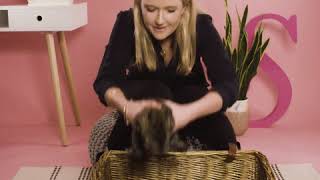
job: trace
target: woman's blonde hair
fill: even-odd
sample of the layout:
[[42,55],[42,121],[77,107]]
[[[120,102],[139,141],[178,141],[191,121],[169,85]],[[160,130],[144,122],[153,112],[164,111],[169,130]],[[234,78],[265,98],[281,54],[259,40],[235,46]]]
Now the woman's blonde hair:
[[[178,61],[178,65],[177,72],[180,74],[186,75],[190,73],[193,67],[195,62],[196,50],[196,23],[197,9],[194,0],[181,0],[185,9],[184,13],[181,18],[180,22],[175,32],[174,36],[176,41],[174,41],[174,52],[178,47],[180,54],[180,58]],[[156,71],[156,60],[157,58],[155,50],[153,46],[151,38],[145,27],[143,20],[141,6],[141,0],[134,0],[134,5],[133,9],[134,17],[135,31],[136,63],[139,67],[146,66],[148,70],[152,71]]]

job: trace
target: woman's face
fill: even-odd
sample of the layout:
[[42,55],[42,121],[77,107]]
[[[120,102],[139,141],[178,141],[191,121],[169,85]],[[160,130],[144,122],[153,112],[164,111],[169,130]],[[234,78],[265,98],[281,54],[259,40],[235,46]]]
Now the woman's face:
[[141,6],[142,14],[145,26],[149,32],[153,35],[155,39],[160,40],[160,41],[165,39],[171,35],[176,29],[180,22],[181,17],[184,11],[184,6],[183,8],[182,0],[141,0]]

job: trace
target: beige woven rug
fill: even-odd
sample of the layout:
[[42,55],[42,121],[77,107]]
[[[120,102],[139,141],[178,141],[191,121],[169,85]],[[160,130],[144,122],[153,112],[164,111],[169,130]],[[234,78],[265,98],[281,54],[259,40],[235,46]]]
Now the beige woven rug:
[[[76,167],[58,166],[53,167],[24,167],[20,168],[13,180],[89,180],[91,169],[90,167]],[[311,164],[272,164],[273,171],[277,180],[320,180],[320,176],[318,172],[313,168]]]

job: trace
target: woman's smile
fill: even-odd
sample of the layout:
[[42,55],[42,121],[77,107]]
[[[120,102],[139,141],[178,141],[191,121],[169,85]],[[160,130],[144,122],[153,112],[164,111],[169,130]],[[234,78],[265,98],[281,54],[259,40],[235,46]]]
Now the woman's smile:
[[154,31],[161,33],[165,31],[166,29],[166,27],[153,27]]

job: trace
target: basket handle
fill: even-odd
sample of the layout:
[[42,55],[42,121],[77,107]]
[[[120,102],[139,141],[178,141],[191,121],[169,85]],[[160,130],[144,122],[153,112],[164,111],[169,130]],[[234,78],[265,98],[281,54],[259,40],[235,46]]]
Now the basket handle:
[[229,147],[227,158],[225,160],[226,163],[231,163],[234,159],[235,161],[235,157],[238,149],[236,144],[234,143],[228,143]]

